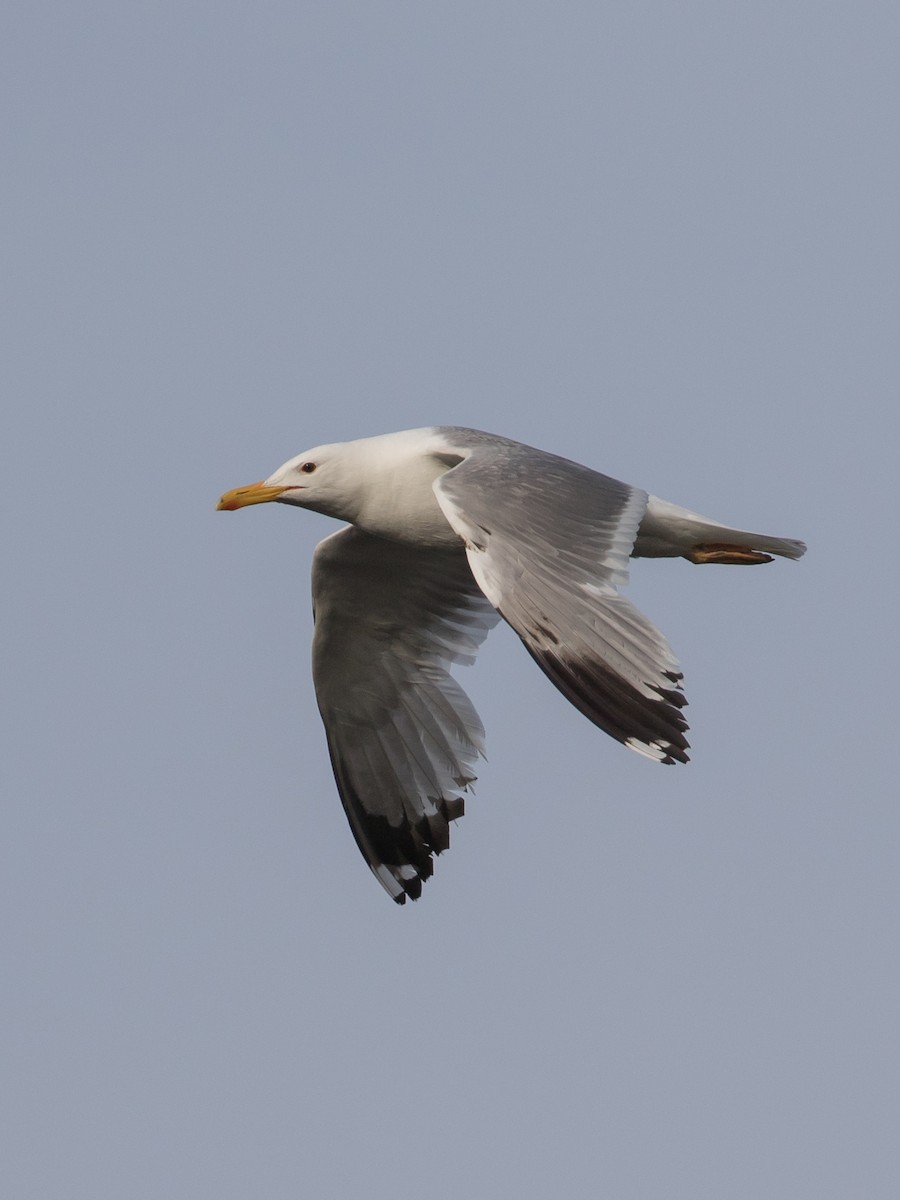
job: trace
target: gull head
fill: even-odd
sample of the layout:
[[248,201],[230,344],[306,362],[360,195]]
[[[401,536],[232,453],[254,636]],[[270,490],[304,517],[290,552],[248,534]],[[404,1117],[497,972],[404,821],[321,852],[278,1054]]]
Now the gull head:
[[427,428],[320,446],[293,457],[264,481],[227,492],[218,503],[219,510],[231,510],[270,501],[306,508],[359,526],[368,533],[420,545],[459,547],[462,538],[451,527],[436,498],[434,484],[438,477],[458,463],[464,455],[447,446],[445,436],[438,430]]
[[345,446],[339,444],[322,446],[306,451],[287,461],[265,480],[226,492],[218,501],[217,510],[231,511],[248,506],[273,501],[307,508],[345,520],[353,520],[356,506],[354,502],[358,484]]

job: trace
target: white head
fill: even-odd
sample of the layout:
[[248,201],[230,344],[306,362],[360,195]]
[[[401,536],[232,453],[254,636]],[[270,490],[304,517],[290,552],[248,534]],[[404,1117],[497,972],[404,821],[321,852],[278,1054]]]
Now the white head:
[[313,448],[290,459],[263,481],[227,492],[219,500],[217,509],[230,511],[250,505],[272,501],[308,508],[340,519],[353,521],[358,505],[359,475],[354,466],[354,457],[348,444],[333,444]]
[[447,459],[446,438],[430,427],[317,447],[292,458],[262,482],[228,492],[219,500],[218,509],[231,510],[272,500],[310,509],[357,525],[368,532],[397,540],[431,544],[458,544],[459,536],[452,530],[435,497],[433,485],[438,476],[455,464]]

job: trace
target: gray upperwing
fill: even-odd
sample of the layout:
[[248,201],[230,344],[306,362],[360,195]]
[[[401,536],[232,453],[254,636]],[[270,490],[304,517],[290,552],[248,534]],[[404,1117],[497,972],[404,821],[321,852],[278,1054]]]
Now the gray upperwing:
[[316,549],[312,573],[314,610],[313,677],[338,789],[356,842],[377,878],[398,903],[420,896],[422,881],[432,874],[432,856],[449,846],[449,821],[463,814],[462,793],[474,779],[473,766],[483,746],[483,727],[470,701],[448,671],[450,662],[472,662],[482,640],[498,618],[478,588],[462,550],[427,551],[368,535],[351,525],[324,540]]
[[647,503],[647,493],[579,465],[535,449],[500,439],[488,445],[475,444],[464,459],[434,482],[435,495],[450,524],[464,540],[473,575],[484,592],[558,689],[591,721],[633,749],[662,762],[688,761],[680,670],[666,639],[615,587],[628,581],[628,562]]

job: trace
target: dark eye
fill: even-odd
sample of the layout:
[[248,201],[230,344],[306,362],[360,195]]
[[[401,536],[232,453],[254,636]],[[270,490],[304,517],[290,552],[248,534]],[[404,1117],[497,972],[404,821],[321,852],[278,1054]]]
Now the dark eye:
[[300,467],[300,471],[304,473],[309,474],[316,470],[316,463],[309,461],[303,463]]

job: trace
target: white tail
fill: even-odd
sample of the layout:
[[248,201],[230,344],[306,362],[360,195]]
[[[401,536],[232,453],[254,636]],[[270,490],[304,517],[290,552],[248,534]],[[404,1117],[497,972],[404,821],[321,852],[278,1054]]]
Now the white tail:
[[[796,539],[778,538],[737,529],[717,523],[696,513],[651,495],[648,499],[647,510],[639,528],[633,552],[634,557],[685,556],[696,562],[729,561],[766,562],[766,553],[797,560],[806,552],[806,544]],[[727,556],[728,547],[759,553],[759,557]],[[708,555],[696,553],[700,547],[718,547],[717,551]]]

